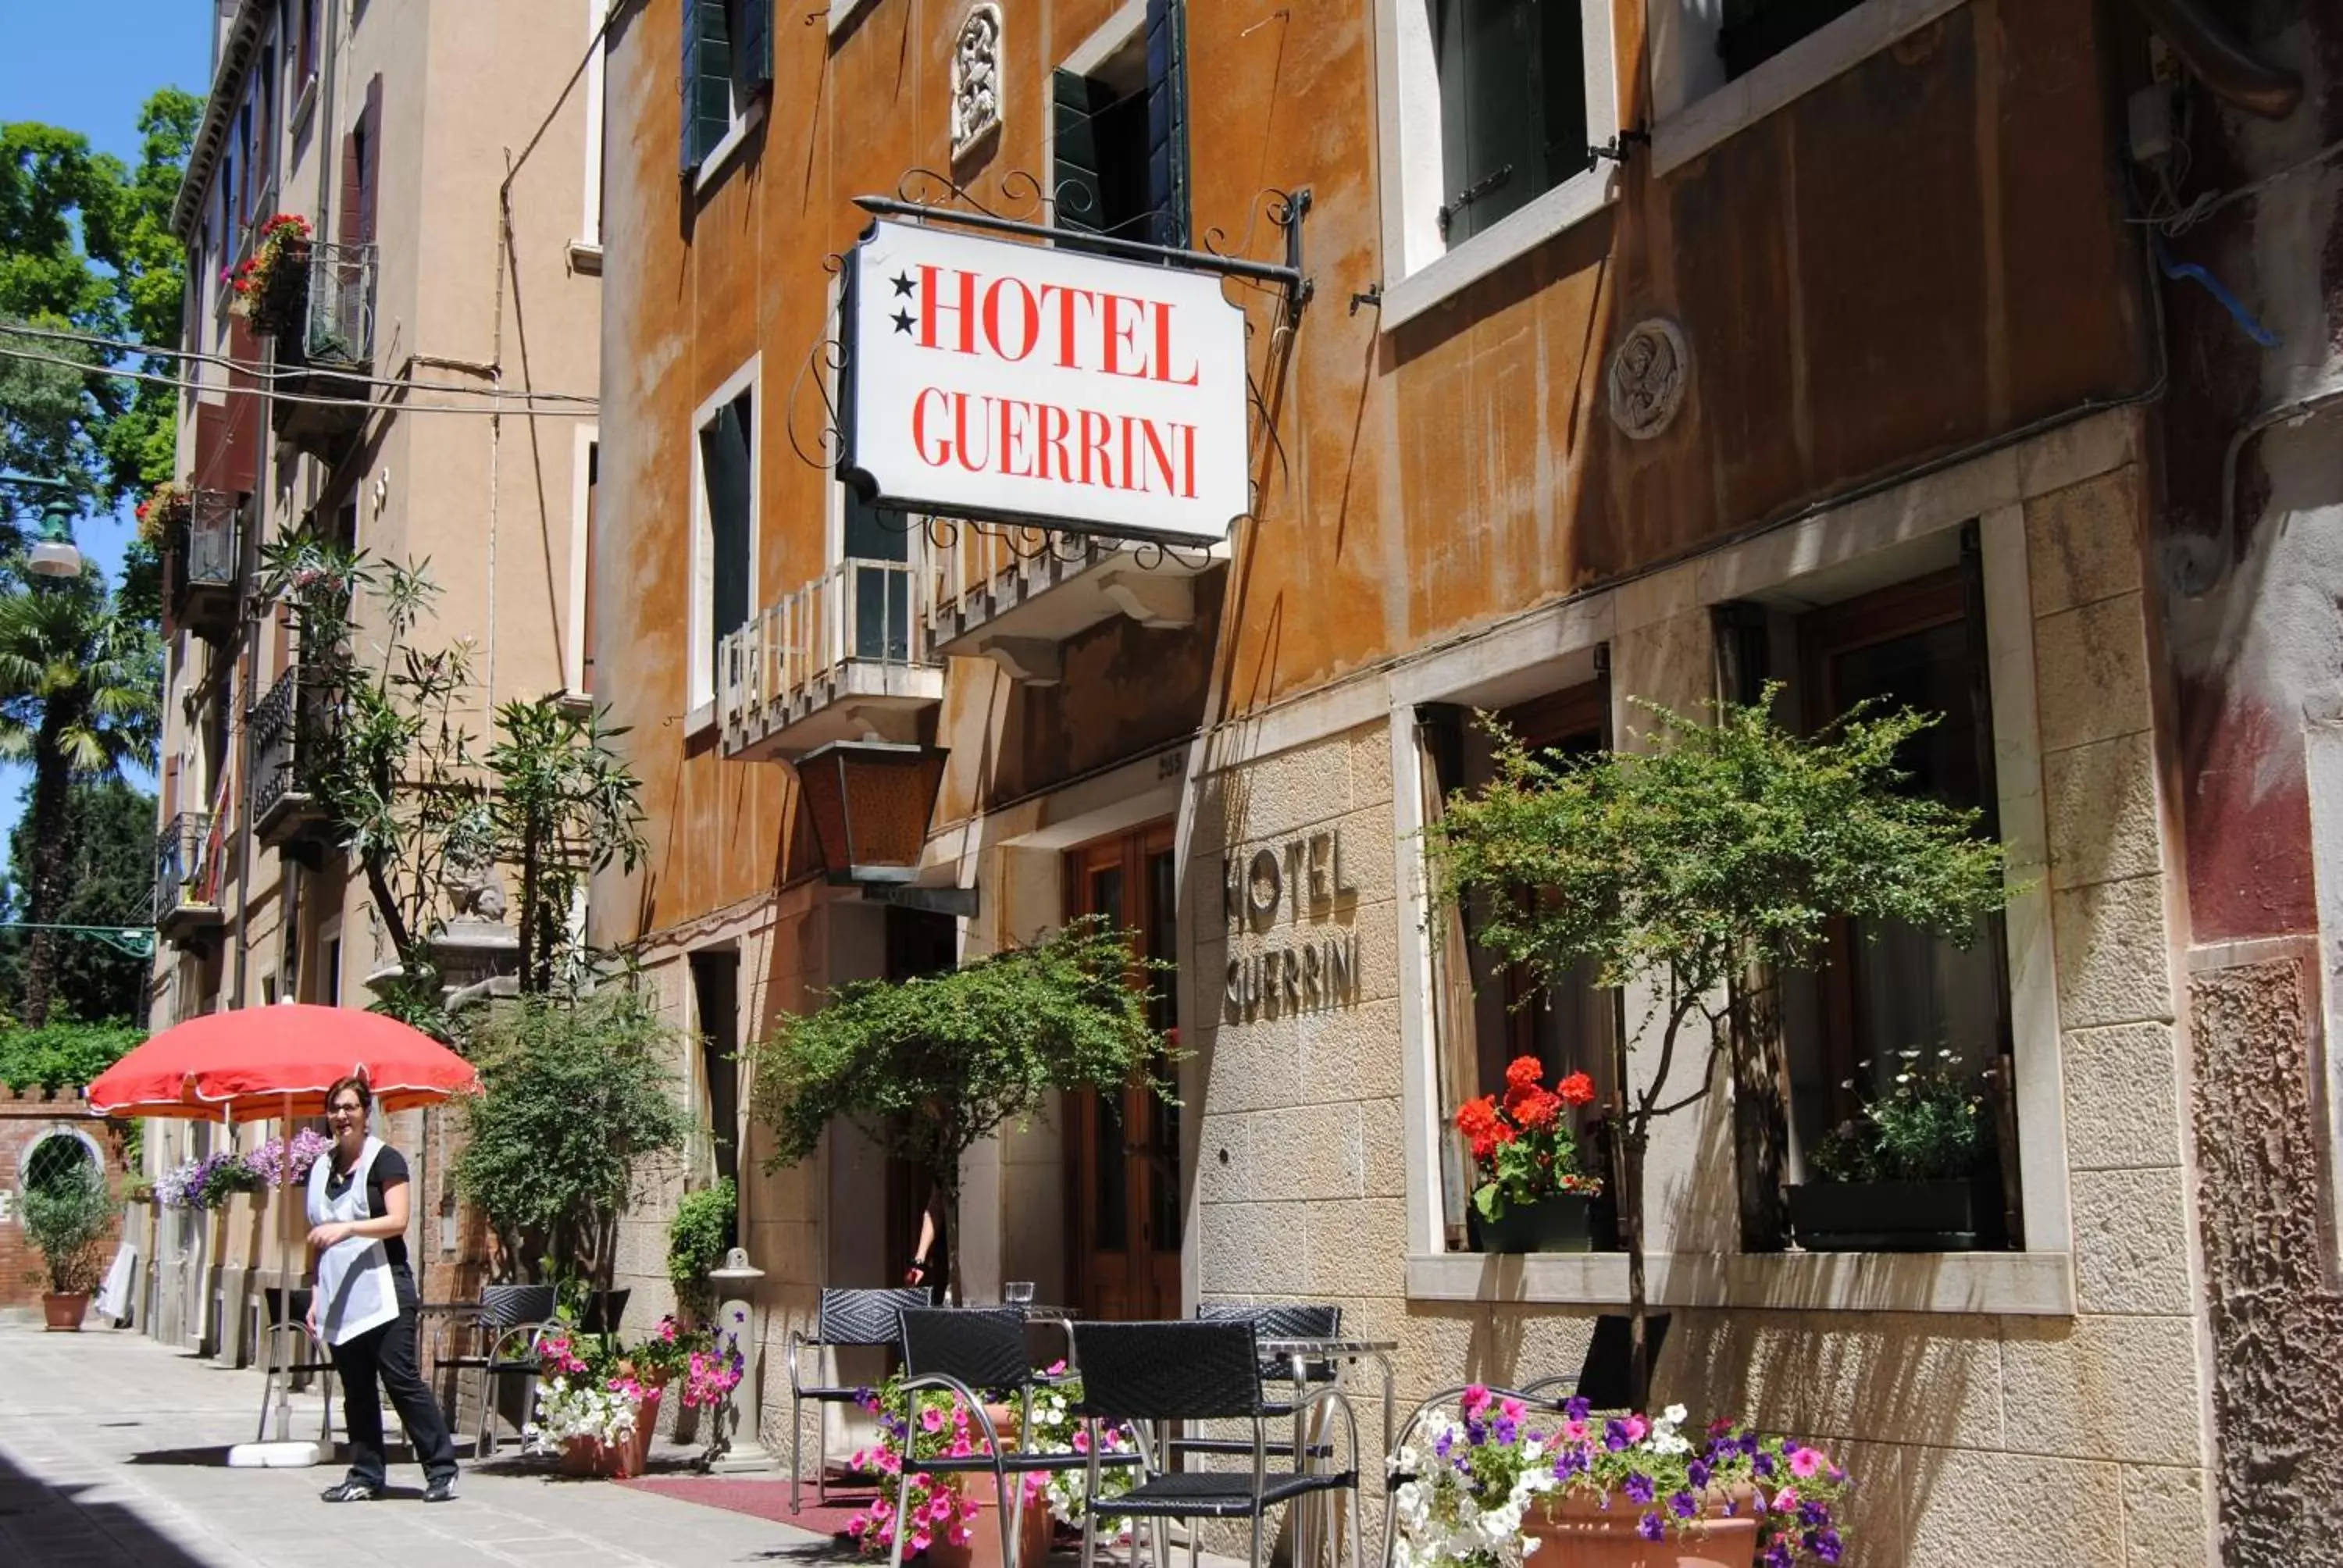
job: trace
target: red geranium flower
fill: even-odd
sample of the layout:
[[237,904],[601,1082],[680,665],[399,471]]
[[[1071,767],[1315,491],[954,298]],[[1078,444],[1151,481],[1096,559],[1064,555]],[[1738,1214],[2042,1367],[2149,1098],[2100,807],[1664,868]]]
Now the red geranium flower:
[[1561,1100],[1573,1106],[1586,1104],[1595,1098],[1594,1087],[1588,1074],[1582,1071],[1572,1073],[1561,1081],[1556,1089]]

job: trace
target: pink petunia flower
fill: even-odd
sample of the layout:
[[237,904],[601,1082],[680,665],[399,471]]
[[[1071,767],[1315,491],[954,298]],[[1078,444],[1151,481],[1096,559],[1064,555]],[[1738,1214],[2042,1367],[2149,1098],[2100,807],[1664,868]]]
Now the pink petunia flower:
[[1795,1512],[1801,1501],[1796,1487],[1784,1487],[1775,1497],[1773,1506],[1775,1512],[1786,1514]]
[[1788,1457],[1790,1467],[1795,1476],[1802,1480],[1812,1478],[1824,1467],[1824,1455],[1812,1448],[1799,1447],[1792,1451]]
[[1646,1436],[1650,1429],[1648,1422],[1642,1414],[1630,1414],[1624,1424],[1630,1441],[1639,1442]]
[[944,1412],[938,1407],[929,1406],[921,1412],[921,1423],[925,1431],[931,1433],[938,1432],[942,1430],[945,1423]]
[[1492,1401],[1490,1391],[1483,1385],[1475,1384],[1467,1387],[1460,1400],[1460,1411],[1467,1420],[1473,1419],[1488,1407]]

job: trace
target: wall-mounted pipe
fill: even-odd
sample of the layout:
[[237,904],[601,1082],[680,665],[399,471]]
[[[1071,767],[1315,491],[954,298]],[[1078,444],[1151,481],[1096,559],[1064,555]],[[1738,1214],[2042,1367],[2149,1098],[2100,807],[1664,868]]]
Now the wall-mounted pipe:
[[2207,9],[2203,0],[2131,0],[2136,10],[2171,47],[2191,72],[2224,102],[2264,118],[2279,121],[2290,115],[2300,102],[2303,85],[2298,74],[2268,65],[2247,50]]

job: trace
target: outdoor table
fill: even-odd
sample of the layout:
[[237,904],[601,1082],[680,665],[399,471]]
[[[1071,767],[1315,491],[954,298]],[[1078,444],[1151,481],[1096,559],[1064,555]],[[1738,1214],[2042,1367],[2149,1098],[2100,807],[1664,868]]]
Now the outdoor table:
[[[1315,1362],[1350,1362],[1373,1361],[1381,1372],[1383,1453],[1389,1454],[1393,1440],[1394,1372],[1390,1355],[1398,1349],[1397,1342],[1337,1334],[1329,1336],[1262,1337],[1256,1342],[1262,1353],[1287,1361],[1297,1392],[1306,1387],[1309,1364]],[[1313,1563],[1314,1543],[1310,1537],[1310,1518],[1317,1500],[1311,1500],[1295,1508],[1292,1562],[1299,1566]],[[1294,1414],[1293,1468],[1300,1473],[1309,1462],[1303,1412],[1298,1406]],[[1364,1456],[1354,1453],[1352,1459],[1365,1478]]]

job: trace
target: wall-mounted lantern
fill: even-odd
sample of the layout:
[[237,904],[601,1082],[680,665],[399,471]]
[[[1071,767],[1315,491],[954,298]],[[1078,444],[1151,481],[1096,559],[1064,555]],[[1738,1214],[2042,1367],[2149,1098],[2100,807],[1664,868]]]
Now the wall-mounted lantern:
[[960,915],[974,913],[974,890],[921,888],[914,885],[948,751],[940,748],[874,740],[843,740],[815,748],[795,762],[800,789],[831,884],[861,886],[866,897]]

